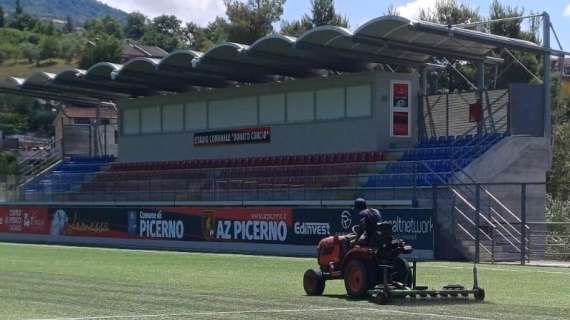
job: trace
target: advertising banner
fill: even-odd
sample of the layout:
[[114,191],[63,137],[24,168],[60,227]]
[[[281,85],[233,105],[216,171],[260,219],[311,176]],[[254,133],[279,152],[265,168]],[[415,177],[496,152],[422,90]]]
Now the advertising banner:
[[[64,207],[42,208],[0,208],[0,232],[13,232],[35,234],[49,234],[53,236],[67,236],[168,240],[192,241],[231,242],[309,245],[316,245],[323,237],[350,233],[353,226],[359,224],[358,214],[349,209],[333,208],[297,208],[255,207],[245,208],[145,207]],[[431,210],[417,209],[386,209],[381,211],[383,220],[392,223],[394,233],[409,243],[416,249],[433,250],[433,218]]]
[[195,133],[193,139],[194,146],[206,146],[221,145],[244,144],[265,143],[269,143],[271,140],[271,127],[260,127],[258,128],[247,128],[228,130],[211,131]]
[[5,233],[15,233],[38,234],[48,234],[49,230],[48,208],[22,207],[0,207],[0,232]]
[[50,215],[52,223],[50,234],[55,235],[86,236],[121,238],[130,238],[166,240],[205,241],[228,241],[274,243],[287,243],[292,225],[292,209],[288,208],[203,208],[177,207],[155,208],[151,207],[137,208],[66,208],[50,208]]
[[49,234],[56,236],[64,235],[69,236],[84,236],[95,237],[118,238],[124,238],[128,237],[127,226],[127,216],[124,209],[112,207],[81,207],[77,208],[63,207],[49,208],[49,213],[50,225]]
[[409,98],[410,94],[409,87],[409,83],[405,82],[401,82],[399,83],[393,83],[392,93],[392,108],[408,108],[409,104]]
[[407,80],[395,80],[390,82],[390,103],[389,107],[391,112],[390,123],[391,137],[411,137],[411,124],[410,120],[411,110],[411,82]]
[[409,136],[409,117],[407,112],[394,112],[392,113],[393,117],[393,136]]
[[[319,209],[315,208],[308,208],[306,209],[294,209],[294,234],[290,243],[299,244],[312,245],[318,243],[319,240],[330,235],[338,235],[350,233],[353,226],[359,224],[359,215],[351,210],[346,210],[330,208]],[[433,250],[434,237],[433,234],[433,219],[431,210],[415,209],[386,209],[381,211],[383,220],[392,223],[394,233],[417,249],[428,250]]]

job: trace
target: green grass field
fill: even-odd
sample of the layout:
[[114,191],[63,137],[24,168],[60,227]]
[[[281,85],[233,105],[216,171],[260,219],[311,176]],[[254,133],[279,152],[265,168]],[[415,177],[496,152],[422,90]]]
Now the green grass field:
[[[306,297],[301,282],[304,270],[315,265],[314,259],[307,259],[211,254],[160,252],[43,246],[0,244],[0,319],[60,319],[95,320],[132,319],[409,319],[570,319],[570,269],[483,265],[479,267],[480,283],[488,291],[485,303],[468,302],[457,300],[432,303],[406,301],[384,307],[367,301],[346,300],[342,281],[329,282],[323,297]],[[447,283],[471,283],[471,264],[439,263],[419,263],[419,282],[439,287]]]

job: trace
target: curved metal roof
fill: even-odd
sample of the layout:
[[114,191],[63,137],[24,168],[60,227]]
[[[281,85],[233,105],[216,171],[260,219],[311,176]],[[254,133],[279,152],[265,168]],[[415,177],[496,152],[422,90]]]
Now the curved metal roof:
[[3,84],[5,88],[24,90],[58,90],[78,92],[90,97],[119,97],[157,94],[161,92],[177,92],[193,90],[197,87],[223,87],[240,82],[250,83],[271,81],[277,76],[298,78],[319,75],[324,70],[352,72],[365,70],[378,63],[417,66],[425,65],[435,56],[478,61],[483,60],[496,49],[505,47],[539,53],[548,50],[531,42],[488,34],[475,31],[393,16],[384,16],[369,21],[354,31],[334,26],[323,26],[307,31],[298,38],[276,34],[266,35],[249,46],[236,43],[222,43],[203,53],[190,50],[182,50],[171,53],[162,59],[136,58],[123,65],[104,62],[98,63],[86,70],[73,69],[64,71],[56,75],[42,72],[35,73],[27,79],[10,78]]

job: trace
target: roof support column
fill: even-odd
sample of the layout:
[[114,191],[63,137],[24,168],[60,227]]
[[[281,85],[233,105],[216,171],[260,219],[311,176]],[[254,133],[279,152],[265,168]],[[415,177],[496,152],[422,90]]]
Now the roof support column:
[[477,127],[477,134],[480,135],[483,133],[484,114],[483,109],[483,101],[485,86],[485,65],[484,61],[476,61],[477,75],[477,88],[478,102],[481,108],[481,116],[478,122]]
[[[543,12],[543,47],[549,50],[544,52],[543,57],[543,66],[544,70],[543,75],[544,113],[544,136],[549,139],[551,151],[552,151],[552,131],[551,108],[552,110],[551,101],[551,79],[550,75],[551,63],[550,40],[550,17],[547,12]],[[549,153],[552,155],[552,152]]]

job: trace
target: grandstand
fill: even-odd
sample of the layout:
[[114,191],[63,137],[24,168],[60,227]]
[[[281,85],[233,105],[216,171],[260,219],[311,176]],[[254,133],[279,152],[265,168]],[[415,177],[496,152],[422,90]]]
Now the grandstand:
[[[98,105],[100,100],[115,101],[120,112],[119,157],[62,158],[60,163],[17,186],[16,202],[98,206],[102,203],[120,205],[150,203],[154,206],[284,206],[300,207],[314,200],[322,207],[326,200],[345,208],[355,196],[364,196],[383,208],[429,209],[434,212],[436,257],[449,259],[530,260],[526,221],[544,222],[545,174],[552,158],[549,81],[542,85],[519,84],[491,91],[485,78],[485,66],[503,62],[491,55],[502,48],[540,53],[548,63],[553,50],[525,41],[495,36],[464,29],[408,20],[400,17],[382,17],[366,23],[354,32],[331,26],[316,28],[296,39],[278,35],[269,35],[248,46],[231,43],[221,44],[204,53],[177,51],[161,59],[135,59],[122,66],[102,62],[87,70],[66,71],[56,75],[39,73],[27,79],[12,79],[5,90],[53,97],[55,88],[73,88],[65,99]],[[477,88],[470,92],[436,93],[442,88],[428,88],[427,75],[447,67],[430,63],[439,56],[473,62],[478,68]],[[392,64],[410,67],[411,72],[393,72]]]

